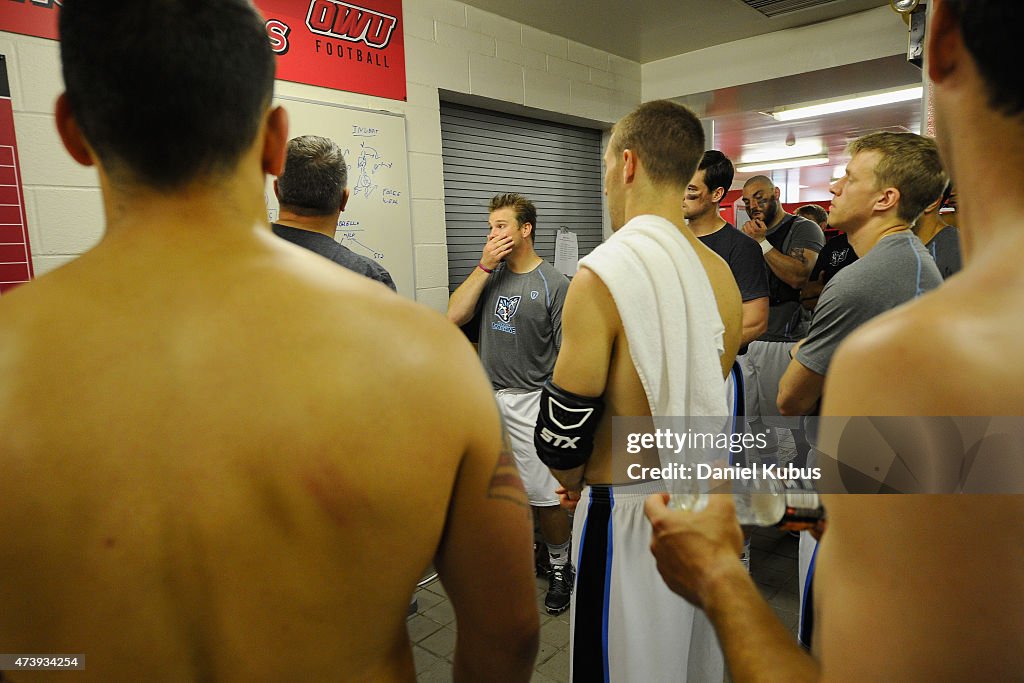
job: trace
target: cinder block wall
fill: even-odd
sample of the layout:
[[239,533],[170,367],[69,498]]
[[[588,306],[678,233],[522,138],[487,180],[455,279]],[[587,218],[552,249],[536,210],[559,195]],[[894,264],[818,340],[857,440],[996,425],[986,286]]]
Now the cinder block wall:
[[[276,84],[278,94],[405,114],[407,126],[417,301],[444,312],[447,301],[447,260],[438,90],[484,98],[606,124],[614,122],[641,102],[641,64],[491,14],[452,0],[408,0],[403,3],[408,89],[407,103],[280,81]],[[54,101],[63,88],[57,42],[0,32],[0,53],[7,55],[35,273],[39,276],[75,258],[100,240],[104,221],[96,172],[73,163],[59,142],[53,116]]]

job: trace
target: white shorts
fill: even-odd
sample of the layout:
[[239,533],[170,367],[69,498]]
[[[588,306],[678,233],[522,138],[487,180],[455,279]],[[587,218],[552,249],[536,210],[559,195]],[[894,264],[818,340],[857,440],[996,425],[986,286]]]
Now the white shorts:
[[737,357],[743,371],[744,395],[748,422],[761,421],[768,426],[800,429],[800,417],[781,417],[777,407],[778,388],[781,379],[788,367],[791,360],[789,353],[796,342],[772,342],[754,341],[749,344],[746,354]]
[[803,531],[800,535],[798,557],[798,584],[800,603],[798,638],[805,647],[809,646],[809,637],[813,632],[813,611],[814,607],[812,593],[808,589],[808,582],[813,576],[813,567],[817,546],[817,542],[810,533]]
[[514,389],[503,389],[496,392],[495,397],[511,442],[514,455],[519,473],[525,487],[530,505],[539,507],[556,506],[560,503],[556,490],[560,485],[537,455],[534,443],[534,433],[540,405],[541,390],[529,391]]
[[573,538],[577,540],[577,577],[571,605],[570,650],[570,680],[579,683],[682,683],[720,683],[724,678],[724,660],[713,628],[706,616],[667,587],[657,570],[655,560],[649,548],[652,532],[642,506],[648,494],[665,490],[663,482],[610,487],[585,487],[573,521]]

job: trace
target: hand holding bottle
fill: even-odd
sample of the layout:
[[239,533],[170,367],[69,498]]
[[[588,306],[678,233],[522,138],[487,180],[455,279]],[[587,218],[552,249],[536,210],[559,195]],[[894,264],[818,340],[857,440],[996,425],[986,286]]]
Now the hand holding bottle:
[[698,512],[669,509],[669,494],[654,494],[645,499],[645,512],[653,527],[651,550],[656,559],[659,572],[672,590],[703,610],[713,582],[724,573],[737,570],[745,574],[739,559],[742,550],[743,540],[731,496],[725,495],[709,495],[705,508]]

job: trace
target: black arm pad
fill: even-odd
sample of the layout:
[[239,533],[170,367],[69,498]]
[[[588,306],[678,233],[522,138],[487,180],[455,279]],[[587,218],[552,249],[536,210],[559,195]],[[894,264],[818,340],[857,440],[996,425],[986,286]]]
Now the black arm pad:
[[601,397],[594,398],[581,396],[562,390],[549,379],[544,385],[541,395],[540,408],[534,435],[534,443],[540,460],[552,470],[568,470],[585,464],[592,453],[595,432],[603,411],[603,401]]

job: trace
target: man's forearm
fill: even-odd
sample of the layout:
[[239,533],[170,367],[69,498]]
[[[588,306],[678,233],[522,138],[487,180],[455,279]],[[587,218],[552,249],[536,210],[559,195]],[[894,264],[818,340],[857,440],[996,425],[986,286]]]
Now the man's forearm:
[[764,256],[766,262],[773,273],[786,284],[796,289],[802,289],[806,284],[810,273],[814,265],[804,257],[802,250],[793,250],[801,255],[797,256],[786,255],[775,249],[771,249]]
[[489,274],[485,272],[479,267],[475,267],[465,281],[454,291],[449,300],[447,312],[448,319],[460,326],[472,319],[476,306],[488,280]]
[[820,673],[817,663],[801,649],[793,636],[776,617],[741,564],[737,561],[715,579],[705,604],[705,611],[715,629],[724,652],[732,681],[739,683],[766,681],[786,681],[790,683],[818,681]]
[[810,414],[822,396],[825,378],[803,365],[801,361],[796,359],[797,352],[804,339],[790,351],[791,361],[779,382],[777,398],[777,408],[782,416],[797,416]]
[[581,491],[584,485],[584,478],[585,464],[568,470],[555,470],[549,468],[552,474],[555,478],[562,486],[571,491]]

